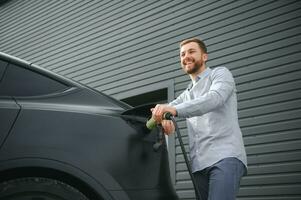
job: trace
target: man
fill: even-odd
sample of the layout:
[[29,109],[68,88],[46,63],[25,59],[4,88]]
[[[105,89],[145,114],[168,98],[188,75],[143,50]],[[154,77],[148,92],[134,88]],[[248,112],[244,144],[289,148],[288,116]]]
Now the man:
[[237,100],[234,80],[230,71],[224,67],[219,67],[211,69],[205,65],[208,58],[207,49],[203,41],[193,37],[193,39],[184,40],[180,45],[180,55],[182,68],[190,77],[192,82],[182,94],[168,105],[164,104],[158,104],[152,110],[153,117],[157,122],[162,124],[164,132],[168,135],[174,132],[175,128],[173,124],[170,120],[162,120],[162,117],[165,112],[169,112],[174,116],[182,118],[186,118],[189,138],[190,154],[192,171],[198,187],[201,193],[201,200],[234,200],[238,192],[241,178],[246,172],[247,160],[241,132],[238,122],[237,111]]

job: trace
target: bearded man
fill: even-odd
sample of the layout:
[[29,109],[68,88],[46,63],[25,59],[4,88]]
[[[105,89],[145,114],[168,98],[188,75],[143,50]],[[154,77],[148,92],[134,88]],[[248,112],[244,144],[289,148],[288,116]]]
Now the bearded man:
[[238,123],[237,106],[237,99],[234,79],[230,71],[225,67],[217,67],[213,69],[205,66],[208,59],[207,47],[202,40],[195,38],[185,40],[180,43],[180,50],[181,66],[185,73],[189,75],[191,82],[188,87],[182,94],[169,104],[159,104],[152,108],[152,114],[157,123],[161,123],[165,134],[169,135],[175,132],[175,127],[171,121],[162,119],[164,113],[169,112],[174,116],[186,119],[189,139],[189,146],[192,172],[201,196],[201,200],[235,200],[240,184],[240,180],[247,170],[247,160],[241,131]]

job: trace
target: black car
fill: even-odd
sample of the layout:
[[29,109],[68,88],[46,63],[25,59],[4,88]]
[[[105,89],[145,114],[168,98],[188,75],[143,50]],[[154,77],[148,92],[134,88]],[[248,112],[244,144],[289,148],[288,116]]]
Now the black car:
[[121,102],[83,85],[65,78],[25,61],[0,52],[0,199],[19,200],[43,200],[66,199],[74,200],[79,199],[88,200],[137,200],[178,199],[170,180],[168,157],[164,134],[158,127],[150,131],[146,128],[145,123],[153,105],[147,105],[133,108]]

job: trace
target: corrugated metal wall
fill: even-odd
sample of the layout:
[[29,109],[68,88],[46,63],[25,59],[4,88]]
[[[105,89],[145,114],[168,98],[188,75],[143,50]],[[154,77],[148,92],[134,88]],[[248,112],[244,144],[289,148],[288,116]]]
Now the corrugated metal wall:
[[[120,99],[135,95],[145,87],[168,80],[174,81],[175,97],[184,90],[190,79],[181,72],[178,55],[178,42],[186,38],[198,36],[204,39],[208,46],[210,61],[206,64],[211,67],[225,65],[232,71],[237,84],[240,122],[248,155],[249,175],[243,179],[238,199],[249,200],[258,200],[301,199],[301,52],[301,2],[289,0],[285,1],[252,1],[248,0],[240,1],[128,1],[57,0],[53,1],[35,0],[12,0],[0,5],[0,50],[34,62],[53,71],[79,81]],[[194,194],[178,143],[177,143],[174,175],[176,179],[175,186],[181,199],[194,199]],[[187,144],[187,134],[184,121],[179,121],[182,131]]]

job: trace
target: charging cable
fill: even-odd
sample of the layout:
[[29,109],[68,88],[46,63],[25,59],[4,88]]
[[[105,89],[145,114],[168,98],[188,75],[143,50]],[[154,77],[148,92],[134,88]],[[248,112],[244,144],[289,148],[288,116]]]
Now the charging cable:
[[191,166],[189,159],[188,159],[186,151],[184,145],[181,135],[180,131],[176,122],[175,118],[170,114],[169,116],[168,114],[168,119],[166,116],[165,119],[170,120],[172,121],[175,127],[175,129],[179,143],[180,143],[181,150],[183,154],[186,165],[190,176],[195,190],[196,199],[201,200],[201,197],[199,189],[196,184],[196,181],[192,173]]

